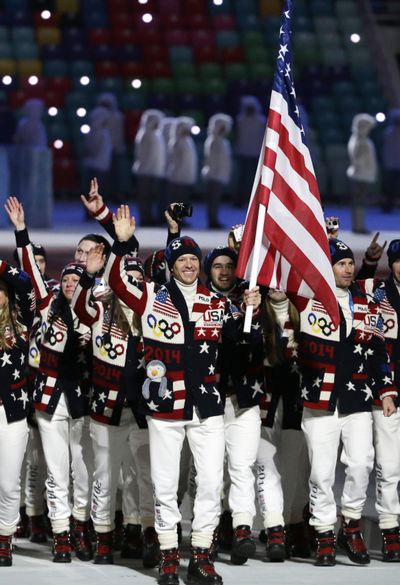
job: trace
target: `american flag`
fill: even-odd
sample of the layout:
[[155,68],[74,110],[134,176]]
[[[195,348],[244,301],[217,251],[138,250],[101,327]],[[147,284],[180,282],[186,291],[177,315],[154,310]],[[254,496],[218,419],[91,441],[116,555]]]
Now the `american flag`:
[[327,236],[318,187],[309,151],[304,140],[304,132],[296,99],[291,62],[291,30],[292,0],[286,0],[282,17],[279,38],[280,43],[270,102],[267,126],[248,208],[237,268],[237,276],[250,280],[250,284],[258,283],[309,298],[316,298],[324,305],[335,326],[340,322]]
[[155,300],[153,306],[154,310],[164,315],[171,317],[177,317],[179,314],[176,308],[172,302],[170,298],[167,290],[163,288],[157,291]]

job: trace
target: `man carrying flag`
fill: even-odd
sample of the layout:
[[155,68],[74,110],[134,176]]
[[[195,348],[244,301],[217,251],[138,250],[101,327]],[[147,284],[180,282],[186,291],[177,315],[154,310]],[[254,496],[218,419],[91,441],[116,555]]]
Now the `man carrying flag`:
[[359,564],[367,564],[370,560],[360,530],[359,523],[365,501],[369,475],[374,461],[372,437],[372,410],[373,394],[381,399],[384,416],[390,416],[396,410],[392,398],[398,395],[393,383],[381,330],[382,322],[378,305],[368,298],[354,281],[354,258],[349,246],[338,240],[327,240],[318,189],[309,153],[304,142],[291,71],[291,0],[286,0],[280,32],[280,45],[264,142],[249,205],[237,271],[239,277],[250,277],[250,287],[257,283],[286,291],[295,303],[300,313],[300,326],[298,356],[301,373],[301,397],[304,402],[302,428],[305,434],[311,463],[310,486],[310,523],[316,531],[317,551],[316,566],[330,566],[335,564],[335,540],[336,506],[333,489],[338,448],[342,442],[341,460],[346,467],[346,476],[341,500],[342,520],[339,542],[351,560]]

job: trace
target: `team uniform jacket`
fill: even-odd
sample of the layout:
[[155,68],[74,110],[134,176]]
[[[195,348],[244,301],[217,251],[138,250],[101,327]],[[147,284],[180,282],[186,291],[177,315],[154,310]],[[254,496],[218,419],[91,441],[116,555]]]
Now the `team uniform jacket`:
[[5,282],[8,288],[9,297],[15,297],[18,314],[18,320],[22,327],[22,333],[16,338],[13,330],[6,331],[7,345],[6,349],[0,349],[0,402],[4,407],[7,420],[10,423],[21,420],[27,417],[29,411],[28,382],[27,378],[28,370],[28,348],[29,332],[33,322],[35,311],[35,297],[30,278],[26,273],[10,265],[4,261],[0,260],[0,279]]
[[[224,401],[227,395],[236,395],[239,408],[244,409],[260,404],[265,394],[265,389],[263,381],[263,356],[264,352],[262,331],[261,314],[259,310],[254,314],[250,333],[242,335],[238,341],[231,339],[226,339],[220,344],[217,365],[217,372],[218,386]],[[235,306],[240,306],[243,298],[243,293],[247,283],[240,282],[235,285],[234,289],[227,294],[228,297]],[[210,282],[209,284],[210,289],[215,290]]]
[[89,388],[90,374],[87,367],[87,350],[90,339],[90,329],[81,323],[72,311],[73,323],[73,333],[69,332],[67,325],[60,317],[51,322],[52,310],[53,292],[48,290],[37,266],[34,257],[27,230],[16,232],[17,247],[21,264],[31,277],[35,292],[37,305],[42,319],[42,331],[41,352],[38,373],[34,384],[33,401],[34,408],[52,415],[57,406],[61,393],[65,392],[70,413],[72,418],[77,418],[89,414]]
[[95,280],[85,272],[81,277],[72,300],[72,305],[78,318],[86,325],[92,329],[93,361],[92,380],[92,397],[90,417],[101,423],[119,426],[122,410],[125,405],[130,405],[140,428],[146,427],[145,419],[137,413],[144,377],[143,345],[141,337],[124,333],[116,325],[109,323],[110,311],[105,308],[103,303],[93,299],[91,293]]
[[[391,370],[393,373],[395,386],[399,388],[400,382],[400,295],[392,275],[384,281],[374,279],[364,280],[363,285],[366,293],[372,295],[375,301],[379,303],[383,322],[383,332],[385,339],[386,350],[389,356]],[[380,405],[380,401],[376,399],[375,404]],[[399,395],[397,398],[397,404],[399,407]]]
[[267,427],[272,428],[274,424],[276,410],[278,406],[279,400],[282,400],[283,411],[282,420],[282,429],[288,429],[301,430],[302,406],[299,400],[300,377],[298,363],[298,352],[297,343],[294,338],[294,330],[288,316],[282,331],[278,324],[276,334],[279,340],[278,350],[280,353],[278,364],[271,366],[266,356],[264,360],[264,370],[266,393],[260,404],[261,412],[262,425]]
[[174,280],[165,285],[157,285],[153,283],[138,284],[129,280],[122,270],[123,256],[127,249],[126,243],[115,242],[106,269],[105,277],[119,298],[141,316],[144,345],[144,357],[146,365],[154,359],[165,366],[166,392],[160,392],[161,385],[154,382],[150,383],[150,397],[142,401],[147,412],[156,418],[180,419],[191,420],[193,416],[193,406],[197,407],[201,419],[224,414],[224,406],[217,384],[216,362],[219,342],[222,336],[238,338],[238,319],[242,320],[238,311],[227,298],[220,294],[213,293],[198,281],[197,292],[190,320],[185,300]]
[[302,311],[299,305],[301,323],[299,339],[299,362],[301,369],[301,397],[306,407],[314,409],[334,411],[337,405],[340,414],[347,414],[371,410],[374,395],[382,398],[390,395],[395,398],[397,394],[389,364],[389,359],[385,348],[379,304],[365,294],[358,283],[354,282],[349,290],[353,306],[353,326],[349,336],[346,335],[346,321],[340,309],[341,321],[339,326],[335,331],[329,316],[321,303],[315,300],[309,300]]

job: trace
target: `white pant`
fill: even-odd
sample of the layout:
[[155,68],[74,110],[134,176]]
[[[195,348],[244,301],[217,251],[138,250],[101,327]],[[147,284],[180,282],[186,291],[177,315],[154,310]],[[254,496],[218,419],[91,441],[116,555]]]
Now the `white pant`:
[[155,525],[159,538],[161,549],[166,549],[178,546],[176,527],[181,518],[177,502],[177,494],[179,479],[181,450],[186,433],[196,469],[196,495],[194,503],[192,530],[192,545],[206,548],[210,546],[214,530],[218,523],[220,511],[220,496],[222,484],[223,466],[225,444],[224,439],[224,424],[222,415],[200,420],[195,412],[192,421],[185,420],[179,421],[147,417],[149,429],[151,464],[151,475],[154,487],[155,507]]
[[310,509],[312,516],[310,524],[320,529],[329,530],[333,528],[337,518],[336,505],[333,490],[338,449],[341,441],[342,445],[341,461],[345,467],[345,480],[341,500],[342,516],[357,520],[361,518],[365,501],[369,478],[374,462],[374,452],[372,436],[372,414],[368,412],[362,412],[346,415],[339,415],[337,410],[333,413],[305,408],[303,412],[302,427],[306,438],[311,465],[310,484]]
[[[147,429],[139,429],[131,409],[124,407],[119,426],[105,425],[94,420],[90,420],[90,432],[93,443],[95,467],[94,474],[91,515],[96,531],[101,532],[108,532],[114,529],[114,521],[116,501],[116,494],[120,477],[121,467],[126,456],[124,479],[122,502],[123,506],[124,524],[141,524],[145,527],[154,525],[154,509],[150,469],[149,442]],[[137,499],[140,503],[138,511]]]
[[384,417],[381,408],[373,408],[374,438],[376,462],[376,509],[379,516],[379,525],[381,529],[388,528],[393,528],[399,525],[398,518],[400,514],[400,506],[398,490],[400,479],[400,409],[390,417]]
[[301,522],[303,518],[303,509],[308,501],[308,482],[310,470],[304,433],[300,430],[282,429],[282,418],[283,414],[282,403],[280,399],[275,415],[273,427],[262,427],[260,443],[257,456],[257,496],[265,527],[267,529],[275,526]]
[[26,512],[28,516],[34,516],[44,514],[45,483],[47,474],[47,469],[41,439],[39,429],[31,426],[29,429],[29,434],[26,455],[26,460],[25,465],[26,469],[25,482],[25,498]]
[[21,469],[25,453],[28,436],[28,427],[26,419],[19,421],[8,423],[4,408],[1,404],[0,409],[0,535],[5,536],[13,535],[16,529],[19,518],[20,497],[21,493],[20,480]]
[[89,417],[72,419],[69,413],[64,394],[62,394],[55,412],[52,416],[40,411],[36,412],[37,420],[39,428],[48,471],[46,483],[49,515],[54,533],[60,533],[69,529],[69,518],[71,514],[70,495],[70,466],[72,471],[72,514],[77,520],[86,521],[90,518],[90,507],[93,467],[93,453],[89,430]]
[[228,470],[230,480],[229,497],[229,506],[232,512],[233,526],[235,528],[240,525],[247,525],[251,527],[256,512],[255,505],[254,473],[253,469],[256,459],[260,438],[260,427],[261,423],[259,405],[244,409],[239,411],[236,396],[226,398],[225,412],[224,416],[225,436]]

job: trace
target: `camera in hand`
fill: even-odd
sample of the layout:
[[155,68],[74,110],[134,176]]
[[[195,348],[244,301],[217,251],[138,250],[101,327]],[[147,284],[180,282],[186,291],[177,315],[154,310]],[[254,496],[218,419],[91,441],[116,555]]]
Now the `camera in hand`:
[[326,220],[326,228],[329,233],[333,232],[339,229],[339,218],[334,218]]
[[181,221],[185,217],[191,217],[193,209],[192,205],[182,202],[181,203],[177,203],[168,207],[168,211],[171,217],[176,221]]

